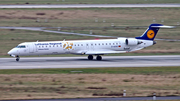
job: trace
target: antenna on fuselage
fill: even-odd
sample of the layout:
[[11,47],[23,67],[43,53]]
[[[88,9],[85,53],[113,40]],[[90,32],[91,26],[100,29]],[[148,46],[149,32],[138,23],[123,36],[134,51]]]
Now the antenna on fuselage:
[[38,42],[39,42],[39,40],[35,41]]
[[65,41],[65,40],[66,39],[62,40]]

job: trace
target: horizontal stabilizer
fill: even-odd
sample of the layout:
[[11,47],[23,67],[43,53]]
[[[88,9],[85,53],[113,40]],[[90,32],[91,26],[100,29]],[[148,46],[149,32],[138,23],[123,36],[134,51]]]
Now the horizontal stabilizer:
[[164,26],[150,26],[153,28],[175,28],[175,26],[168,26],[162,25]]

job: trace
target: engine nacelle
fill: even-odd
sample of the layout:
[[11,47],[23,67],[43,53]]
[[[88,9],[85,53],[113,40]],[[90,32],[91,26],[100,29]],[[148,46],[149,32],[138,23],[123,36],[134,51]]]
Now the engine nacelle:
[[125,41],[126,45],[137,45],[142,43],[142,41],[138,41],[137,39],[126,39]]

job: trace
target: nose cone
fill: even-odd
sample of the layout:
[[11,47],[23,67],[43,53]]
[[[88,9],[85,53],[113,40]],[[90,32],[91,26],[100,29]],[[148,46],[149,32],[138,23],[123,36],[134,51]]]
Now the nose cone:
[[12,55],[14,53],[14,49],[12,49],[7,53],[10,55]]

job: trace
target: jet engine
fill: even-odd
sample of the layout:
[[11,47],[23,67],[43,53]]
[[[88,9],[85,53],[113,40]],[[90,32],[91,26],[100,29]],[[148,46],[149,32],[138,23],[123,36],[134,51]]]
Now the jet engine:
[[143,43],[143,42],[136,39],[126,39],[125,41],[126,45],[137,45]]

